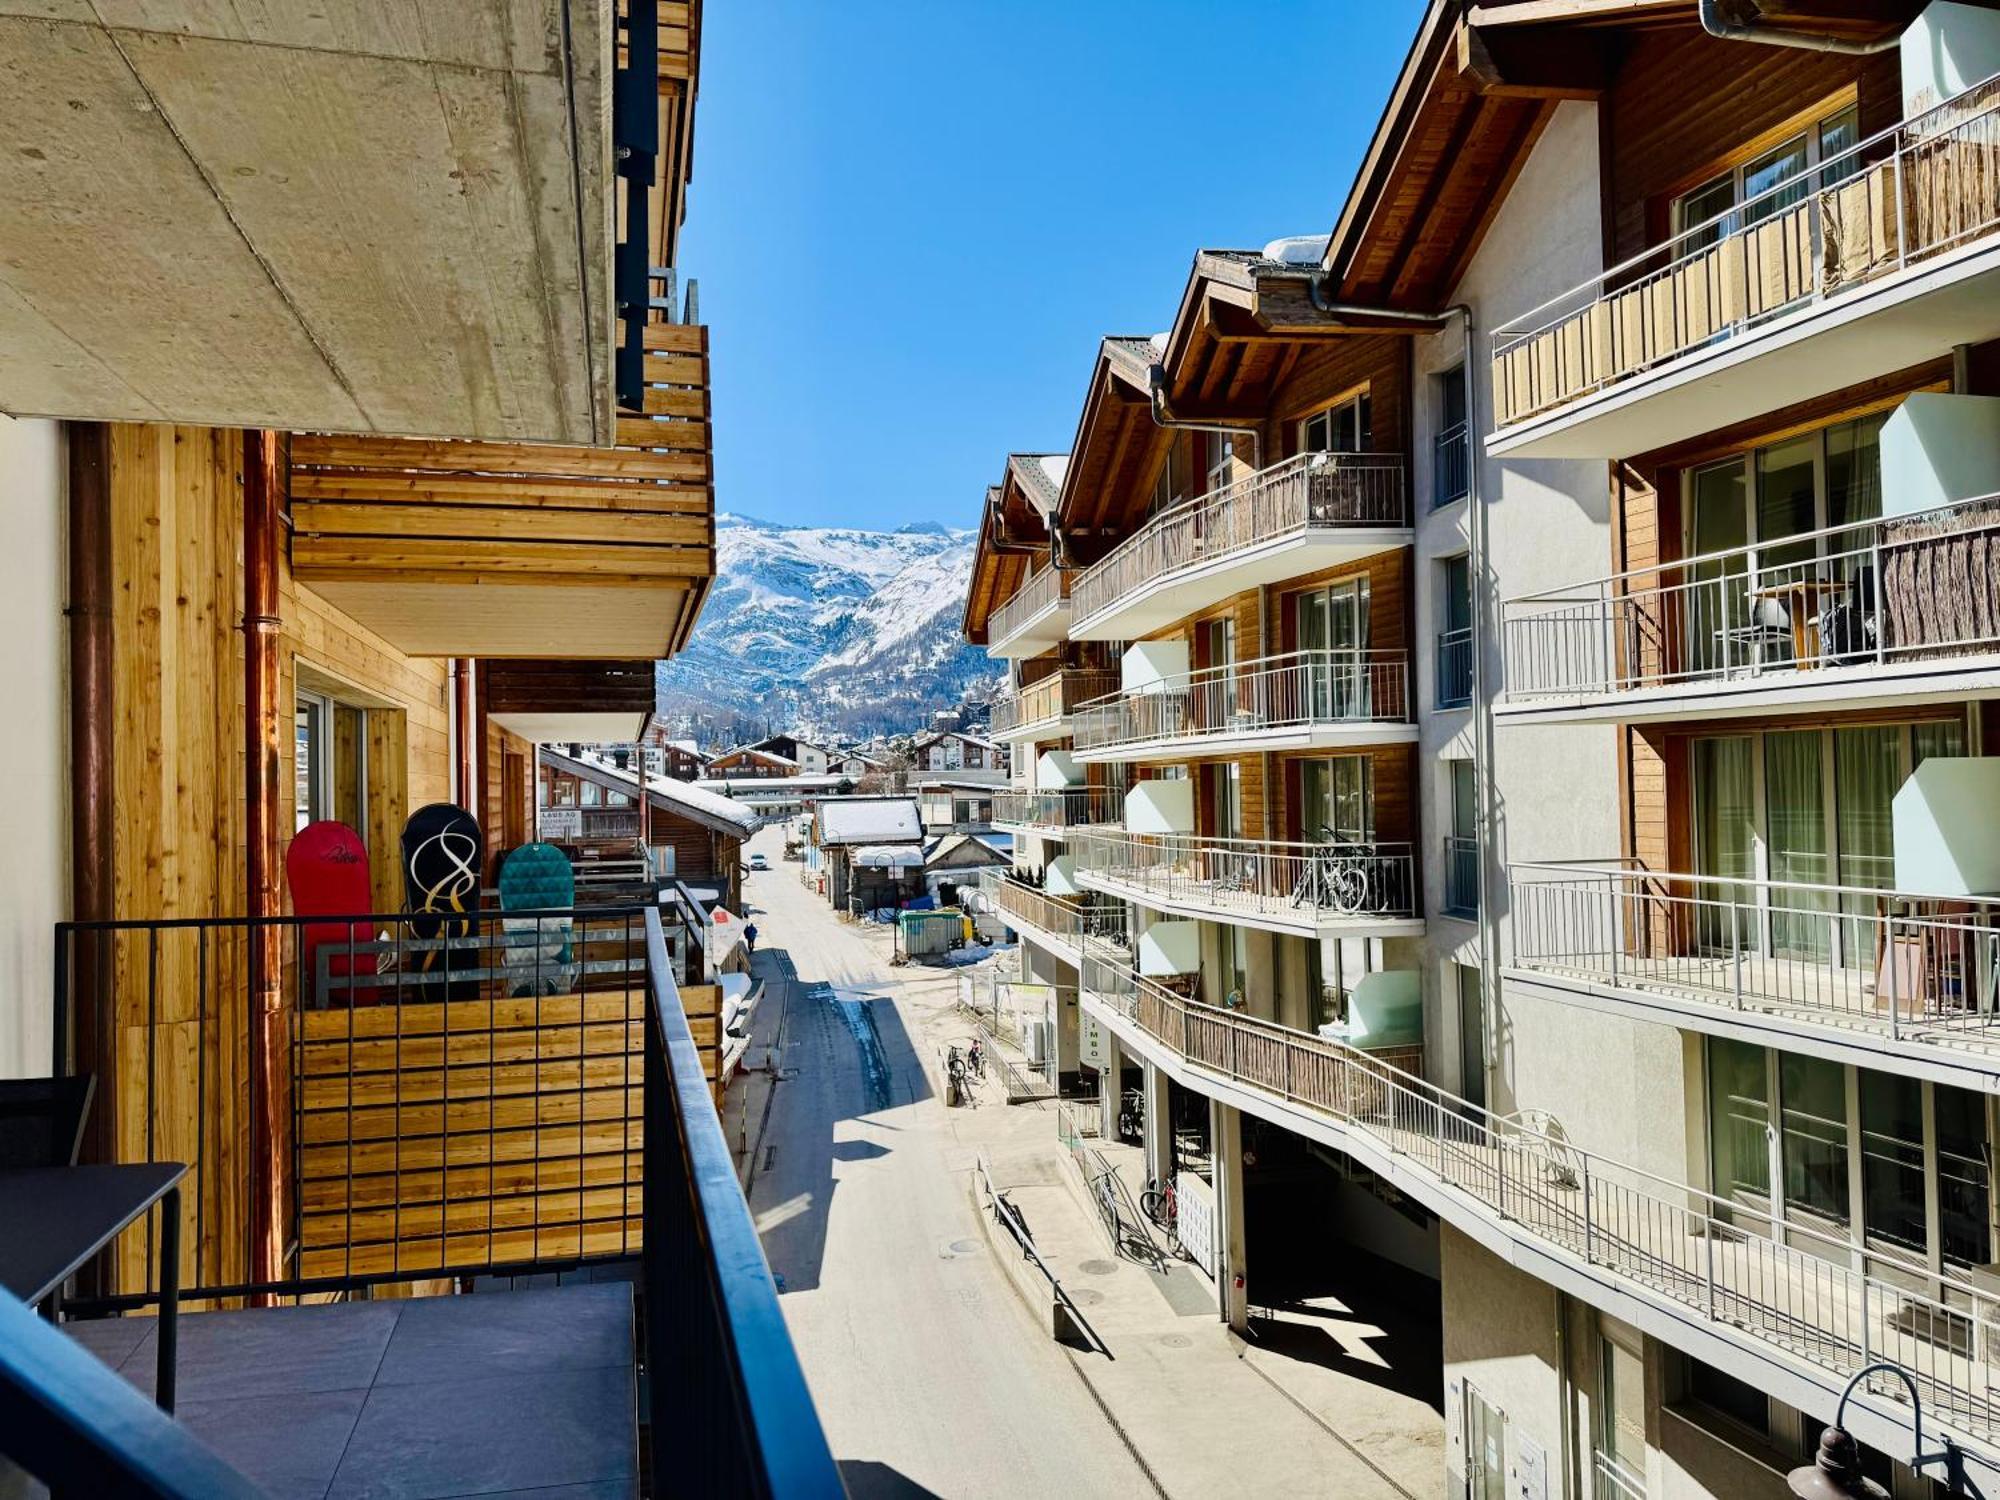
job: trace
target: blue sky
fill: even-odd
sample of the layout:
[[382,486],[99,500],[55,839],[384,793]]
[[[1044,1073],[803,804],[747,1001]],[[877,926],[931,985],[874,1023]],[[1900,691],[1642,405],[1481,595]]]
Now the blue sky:
[[712,342],[718,507],[783,522],[891,527],[923,519],[970,526],[1008,451],[1068,448],[1100,334],[1156,332],[1170,320],[1196,247],[1260,245],[1280,234],[1328,232],[1422,11],[1415,0],[733,0],[707,7],[690,208],[679,262],[696,279]]

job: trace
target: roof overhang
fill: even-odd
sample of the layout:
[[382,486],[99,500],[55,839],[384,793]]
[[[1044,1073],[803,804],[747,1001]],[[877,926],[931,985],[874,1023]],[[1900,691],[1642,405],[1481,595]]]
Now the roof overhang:
[[59,4],[42,16],[0,15],[0,200],[0,348],[0,411],[57,417],[585,443],[612,439],[612,6],[551,7],[542,0],[427,0],[423,7],[213,6],[166,0],[116,11],[126,24],[106,24],[105,7]]

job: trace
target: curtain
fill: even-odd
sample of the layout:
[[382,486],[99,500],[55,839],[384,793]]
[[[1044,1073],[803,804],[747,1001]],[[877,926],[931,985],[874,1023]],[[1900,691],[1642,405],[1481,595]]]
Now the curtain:
[[1844,729],[1835,731],[1836,817],[1839,853],[1839,885],[1862,888],[1841,896],[1844,913],[1852,920],[1842,924],[1842,963],[1851,968],[1872,968],[1875,960],[1875,899],[1864,892],[1894,888],[1892,800],[1903,779],[1902,756],[1903,731],[1895,725]]
[[[1824,886],[1833,883],[1828,848],[1820,733],[1816,729],[1766,734],[1764,741],[1770,879],[1774,882]],[[1780,957],[1822,959],[1831,953],[1831,925],[1821,914],[1833,911],[1831,896],[1825,890],[1772,891],[1771,950]]]

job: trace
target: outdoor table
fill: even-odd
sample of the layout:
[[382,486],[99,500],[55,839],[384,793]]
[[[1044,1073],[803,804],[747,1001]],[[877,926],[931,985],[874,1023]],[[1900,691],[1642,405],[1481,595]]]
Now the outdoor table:
[[188,1170],[183,1163],[162,1162],[0,1170],[0,1223],[8,1227],[0,1239],[0,1285],[29,1304],[49,1303],[51,1312],[63,1284],[157,1203],[163,1208],[157,1245],[160,1307],[157,1334],[156,1401],[169,1414],[174,1407],[179,1283],[180,1183]]
[[1825,602],[1845,596],[1849,586],[1843,581],[1792,577],[1749,589],[1749,597],[1754,600],[1775,599],[1785,606],[1790,620],[1794,663],[1801,667],[1817,664],[1821,649],[1819,618]]

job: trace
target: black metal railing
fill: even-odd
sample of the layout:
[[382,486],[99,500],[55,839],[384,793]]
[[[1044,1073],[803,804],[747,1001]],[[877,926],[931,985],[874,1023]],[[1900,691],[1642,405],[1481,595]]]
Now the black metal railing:
[[1439,431],[1434,437],[1432,508],[1438,508],[1464,498],[1470,491],[1471,455],[1470,430],[1467,422],[1460,420]]
[[[639,1359],[648,1381],[655,1494],[841,1494],[730,1158],[712,1096],[714,1042],[697,1044],[681,986],[706,979],[702,939],[687,904],[671,889],[652,900],[529,912],[480,911],[446,919],[408,914],[63,923],[56,928],[56,1015],[61,1059],[79,1068],[78,1036],[113,1039],[96,1159],[186,1162],[180,1258],[183,1303],[218,1307],[287,1302],[403,1282],[505,1278],[636,1260],[641,1273]],[[250,1127],[250,947],[264,943],[285,1029],[282,1076],[259,1084],[277,1093],[290,1140],[259,1140]],[[73,1317],[140,1309],[158,1301],[151,1217],[123,1236],[65,1305]],[[277,1217],[275,1268],[256,1230]],[[259,1201],[251,1184],[275,1179],[278,1203]],[[251,1170],[255,1153],[279,1165],[264,1179]]]

